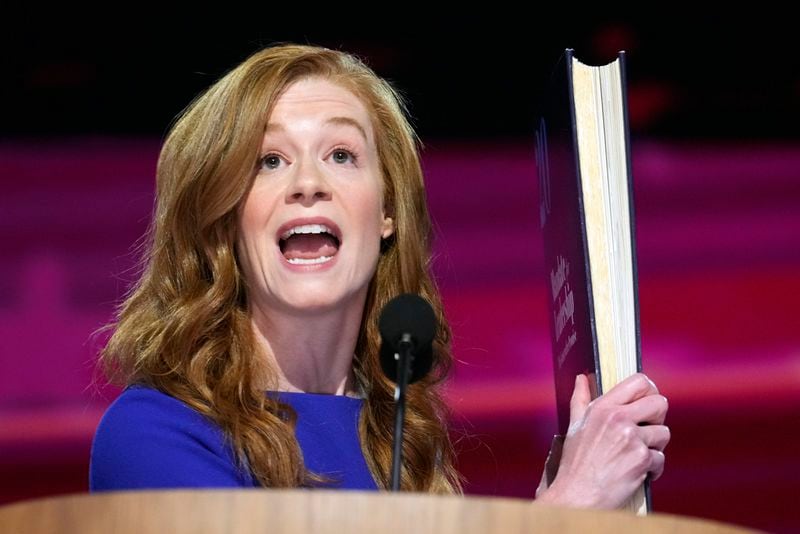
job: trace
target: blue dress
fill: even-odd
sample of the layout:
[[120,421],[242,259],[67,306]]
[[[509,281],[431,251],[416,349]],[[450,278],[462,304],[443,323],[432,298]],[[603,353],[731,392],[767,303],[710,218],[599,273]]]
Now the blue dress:
[[[99,423],[92,446],[90,465],[90,491],[125,490],[167,488],[230,488],[259,486],[251,474],[238,469],[233,452],[222,431],[215,423],[179,400],[149,387],[131,385],[110,406]],[[315,473],[332,477],[340,482],[327,487],[347,489],[377,490],[376,485],[361,451],[358,435],[358,420],[364,399],[333,395],[279,392],[279,398],[293,407],[297,413],[296,436],[300,445],[306,467]]]

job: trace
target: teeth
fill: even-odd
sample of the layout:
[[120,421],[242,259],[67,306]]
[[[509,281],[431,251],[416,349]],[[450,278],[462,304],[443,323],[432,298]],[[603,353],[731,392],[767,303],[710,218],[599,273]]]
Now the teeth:
[[299,265],[319,264],[324,263],[331,260],[332,256],[331,257],[327,256],[321,256],[321,257],[309,259],[299,258],[288,259],[287,261],[292,264]]
[[294,227],[288,230],[281,235],[280,238],[285,240],[294,234],[313,234],[328,233],[335,237],[334,232],[330,228],[323,224],[308,224]]

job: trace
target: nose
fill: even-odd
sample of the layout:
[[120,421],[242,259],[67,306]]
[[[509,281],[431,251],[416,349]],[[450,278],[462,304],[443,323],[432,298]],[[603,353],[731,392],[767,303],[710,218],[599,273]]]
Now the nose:
[[314,161],[298,162],[292,181],[287,191],[286,201],[290,203],[293,202],[298,202],[306,206],[311,205],[317,201],[324,200],[330,200],[332,195],[329,185],[324,173]]

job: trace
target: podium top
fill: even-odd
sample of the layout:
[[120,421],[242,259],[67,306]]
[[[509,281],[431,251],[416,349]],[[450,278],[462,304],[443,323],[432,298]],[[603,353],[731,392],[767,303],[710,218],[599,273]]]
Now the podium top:
[[398,494],[350,491],[253,489],[249,490],[169,490],[71,495],[17,503],[0,507],[0,526],[3,532],[105,534],[109,532],[139,534],[168,532],[176,534],[187,533],[312,533],[317,534],[346,532],[418,533],[466,534],[471,533],[575,532],[616,533],[647,531],[653,533],[739,533],[752,531],[716,522],[663,514],[653,514],[643,517],[620,511],[584,510],[552,507],[520,499],[448,496],[413,493]]

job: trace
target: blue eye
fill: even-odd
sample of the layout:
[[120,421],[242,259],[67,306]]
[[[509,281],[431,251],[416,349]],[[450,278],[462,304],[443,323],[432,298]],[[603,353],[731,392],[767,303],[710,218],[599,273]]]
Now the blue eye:
[[260,167],[265,169],[272,170],[276,169],[280,162],[280,157],[274,154],[269,154],[260,159]]
[[333,151],[333,158],[335,162],[340,163],[347,163],[348,156],[354,164],[358,159],[357,155],[353,152],[349,150],[340,148]]

